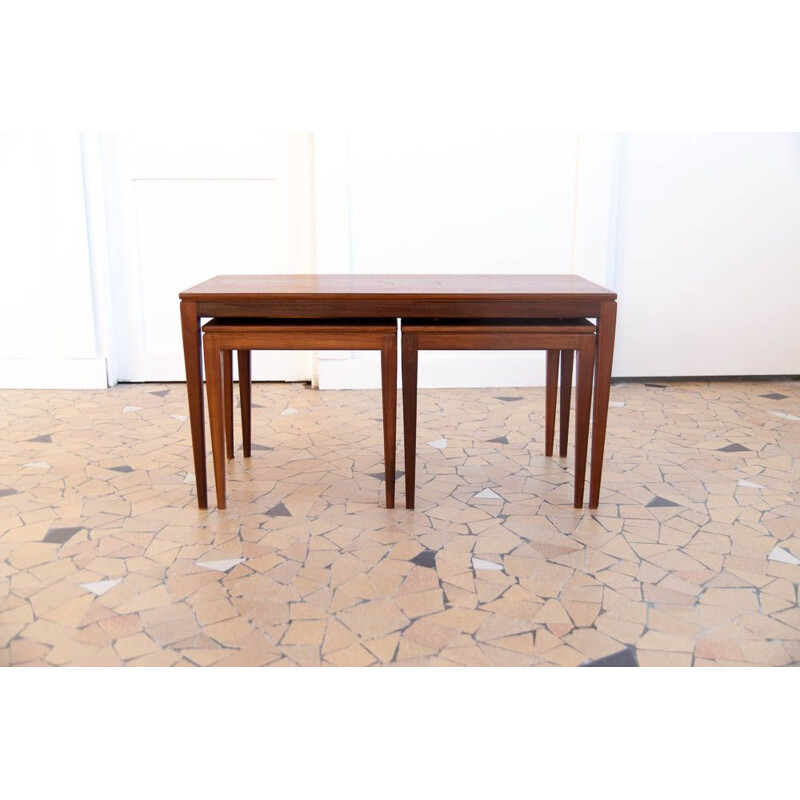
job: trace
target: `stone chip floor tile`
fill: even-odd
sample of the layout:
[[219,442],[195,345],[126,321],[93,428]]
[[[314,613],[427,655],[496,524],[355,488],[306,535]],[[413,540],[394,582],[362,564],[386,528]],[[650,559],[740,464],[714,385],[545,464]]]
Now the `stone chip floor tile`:
[[800,382],[778,381],[619,383],[613,386],[600,508],[572,509],[573,449],[566,459],[544,457],[544,389],[527,388],[492,397],[484,390],[420,391],[416,510],[404,509],[402,471],[398,471],[397,509],[383,508],[383,457],[379,391],[316,392],[300,384],[254,384],[253,457],[242,459],[239,420],[235,432],[236,458],[228,464],[228,510],[217,511],[211,484],[209,511],[198,511],[184,385],[123,385],[104,391],[0,391],[0,666],[800,666],[800,427]]

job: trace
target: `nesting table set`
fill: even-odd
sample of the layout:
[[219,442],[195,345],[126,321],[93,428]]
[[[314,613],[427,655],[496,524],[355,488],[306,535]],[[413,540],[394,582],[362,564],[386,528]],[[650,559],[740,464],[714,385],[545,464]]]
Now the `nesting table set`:
[[[215,277],[181,293],[181,317],[198,507],[208,508],[203,386],[204,339],[217,505],[225,508],[225,456],[233,457],[232,350],[238,353],[244,455],[250,455],[250,352],[255,349],[304,350],[380,350],[387,508],[394,508],[397,383],[397,319],[401,330],[406,481],[406,507],[414,508],[417,368],[419,350],[547,350],[547,369],[545,453],[553,455],[558,372],[561,376],[561,405],[560,456],[566,454],[573,353],[577,353],[575,507],[583,507],[593,375],[594,401],[591,417],[591,455],[589,508],[598,508],[601,482],[616,321],[616,293],[575,275],[247,275]],[[201,330],[201,318],[213,318]]]

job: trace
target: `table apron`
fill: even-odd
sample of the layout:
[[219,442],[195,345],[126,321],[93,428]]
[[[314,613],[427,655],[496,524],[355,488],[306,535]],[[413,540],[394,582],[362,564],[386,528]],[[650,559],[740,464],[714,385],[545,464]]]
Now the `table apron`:
[[428,317],[451,318],[540,319],[580,317],[597,318],[603,303],[599,301],[502,299],[484,298],[455,298],[444,300],[372,296],[343,298],[273,298],[214,301],[198,301],[196,305],[198,317],[319,318],[358,317],[394,317],[413,318]]
[[595,333],[579,334],[563,334],[508,333],[504,332],[495,334],[489,331],[481,333],[450,333],[443,329],[442,333],[417,333],[406,334],[415,337],[418,350],[507,350],[511,351],[544,350],[576,350],[580,348],[582,339],[594,340]]

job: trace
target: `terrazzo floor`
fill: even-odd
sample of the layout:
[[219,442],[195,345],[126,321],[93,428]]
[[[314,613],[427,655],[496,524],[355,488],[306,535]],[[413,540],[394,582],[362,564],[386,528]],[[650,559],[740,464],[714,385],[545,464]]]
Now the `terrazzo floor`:
[[613,386],[603,490],[599,510],[572,509],[572,450],[566,460],[543,456],[544,389],[420,391],[416,511],[406,511],[400,476],[397,510],[384,509],[379,392],[317,392],[301,384],[254,384],[253,458],[229,463],[228,510],[196,508],[184,385],[123,385],[104,391],[0,391],[0,665],[172,665],[625,666],[798,665],[800,661],[800,382],[622,383]]

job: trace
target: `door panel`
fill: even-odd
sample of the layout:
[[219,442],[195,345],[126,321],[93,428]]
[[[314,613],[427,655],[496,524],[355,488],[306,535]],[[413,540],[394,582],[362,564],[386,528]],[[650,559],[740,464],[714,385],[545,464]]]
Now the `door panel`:
[[[115,177],[110,190],[117,193],[116,234],[127,246],[115,264],[114,297],[120,381],[183,380],[184,373],[177,293],[216,274],[270,274],[307,271],[310,265],[297,257],[298,241],[311,232],[306,205],[302,202],[310,172],[306,160],[310,158],[310,143],[304,134],[278,136],[207,138],[150,137],[142,136],[122,138],[106,149],[109,172]],[[267,352],[253,354],[254,380],[311,380],[312,358],[307,353]]]
[[428,132],[418,135],[351,136],[350,145],[350,184],[353,271],[357,273],[565,273],[572,272],[576,176],[577,134],[463,134],[447,136]]
[[[575,235],[578,133],[462,133],[451,135],[427,131],[415,134],[355,134],[348,139],[350,256],[353,273],[411,273],[518,274],[572,273]],[[544,354],[534,352],[485,354],[476,352],[426,352],[420,362],[420,387],[542,385],[544,380]],[[319,380],[321,388],[377,386],[380,373],[376,354],[358,351],[346,357],[320,357]]]

